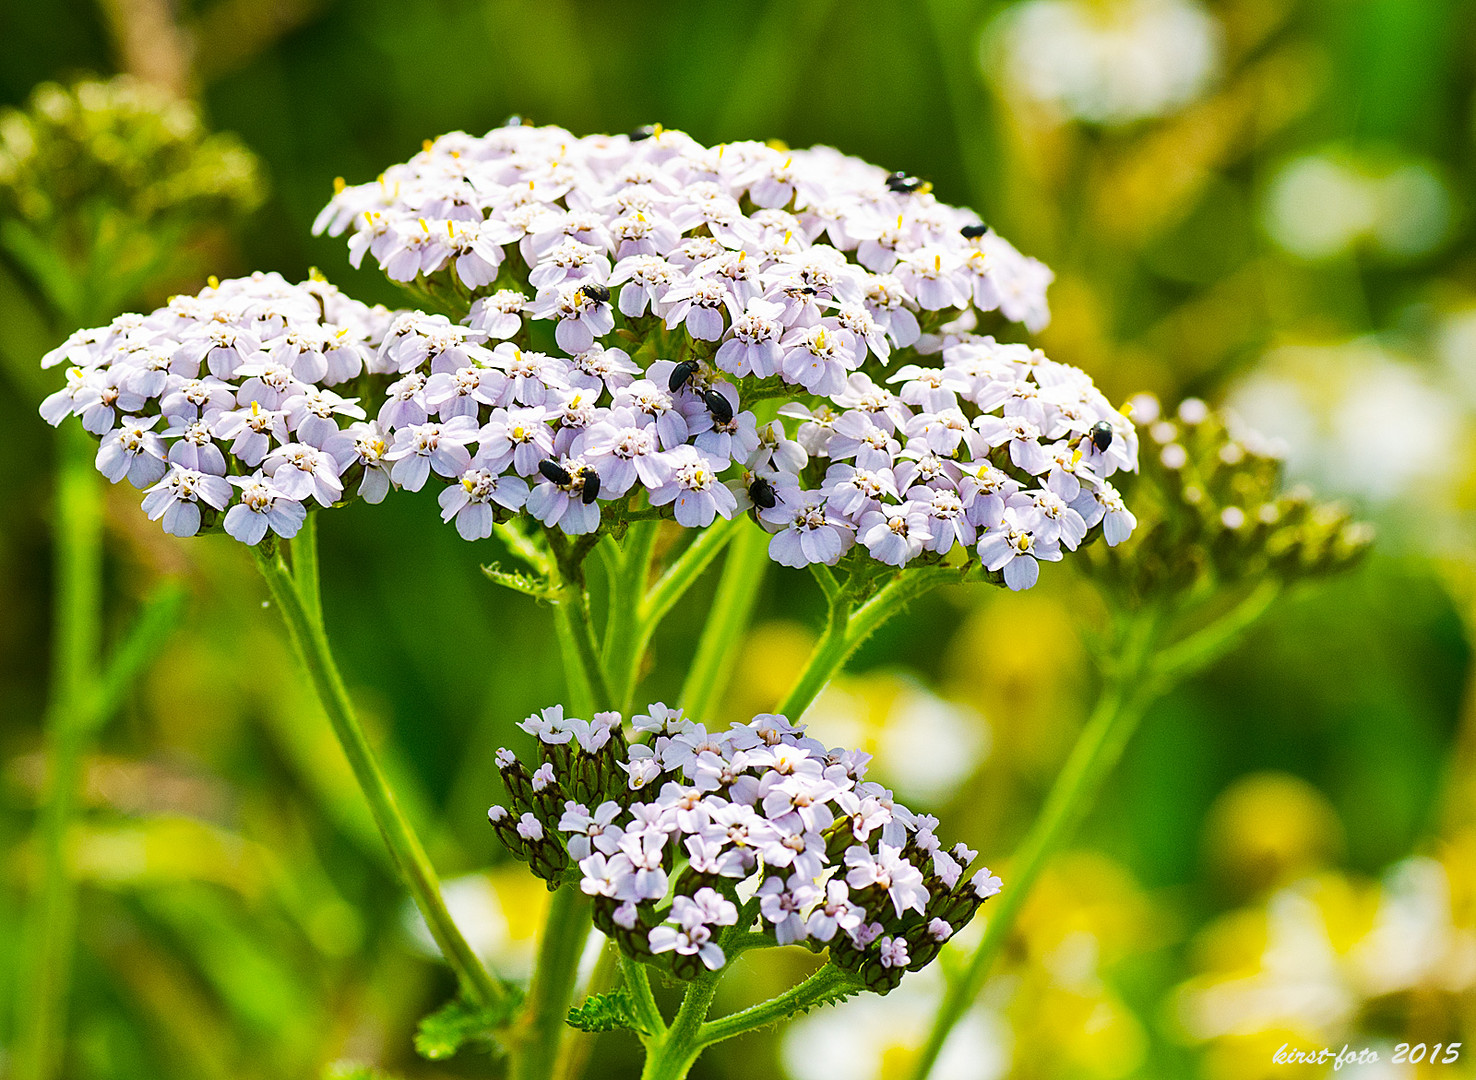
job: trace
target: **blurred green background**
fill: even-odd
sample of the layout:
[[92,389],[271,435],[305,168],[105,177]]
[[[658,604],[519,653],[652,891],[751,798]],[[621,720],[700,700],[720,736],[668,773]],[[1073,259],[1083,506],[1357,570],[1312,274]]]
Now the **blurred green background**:
[[[1282,602],[1234,655],[1154,709],[1078,845],[1031,902],[1007,971],[991,984],[946,1077],[1249,1077],[1291,1074],[1269,1064],[1276,1046],[1476,1039],[1476,701],[1470,650],[1476,623],[1476,247],[1476,4],[1465,0],[1122,0],[599,3],[570,0],[79,1],[0,5],[0,104],[21,105],[38,82],[127,71],[198,100],[212,129],[234,132],[262,161],[270,195],[243,227],[211,238],[192,268],[147,299],[255,268],[301,278],[311,265],[364,301],[399,302],[378,271],[349,269],[341,242],[308,235],[337,175],[360,183],[452,128],[480,133],[515,113],[583,133],[661,122],[708,142],[751,137],[822,143],[922,176],[1058,272],[1043,349],[1087,370],[1116,401],[1138,390],[1224,402],[1285,443],[1292,474],[1352,500],[1381,527],[1378,553],[1357,572]],[[82,1078],[313,1077],[338,1060],[373,1063],[400,1077],[497,1076],[497,1062],[475,1053],[430,1065],[412,1050],[413,1024],[454,989],[412,932],[379,842],[326,725],[299,681],[248,560],[229,539],[169,540],[118,490],[108,495],[106,584],[110,641],[155,580],[182,574],[192,597],[186,621],[85,765],[84,815],[68,846],[83,891],[65,1076]],[[492,753],[526,738],[511,725],[562,693],[548,613],[481,578],[497,547],[462,543],[423,492],[323,518],[325,610],[348,678],[475,940],[509,971],[526,962],[540,888],[502,858],[482,815],[499,794]],[[898,792],[1001,865],[1032,816],[1089,704],[1095,680],[1079,637],[1097,615],[1084,586],[1053,566],[1033,593],[941,592],[886,628],[813,712],[820,728],[886,754]],[[0,263],[0,987],[0,1047],[10,1045],[22,911],[38,870],[31,830],[44,777],[53,437],[35,407],[61,380],[35,362],[69,330],[14,263]],[[841,1007],[705,1057],[694,1076],[882,1076],[904,1058],[934,986],[883,1007]],[[821,610],[809,579],[774,567],[722,720],[749,716],[778,697]],[[712,583],[696,590],[658,636],[649,698],[675,695]],[[636,1075],[633,1041],[602,1036],[590,1075]],[[730,1005],[780,987],[784,963],[728,980]],[[1428,1075],[1476,1075],[1467,1059]]]

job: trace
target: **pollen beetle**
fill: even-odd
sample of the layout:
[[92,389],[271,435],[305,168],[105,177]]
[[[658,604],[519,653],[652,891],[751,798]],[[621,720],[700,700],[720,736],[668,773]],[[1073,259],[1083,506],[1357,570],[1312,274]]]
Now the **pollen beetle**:
[[728,424],[733,418],[733,408],[727,399],[721,394],[715,390],[708,390],[703,392],[702,397],[715,422],[720,425]]
[[668,388],[670,392],[674,393],[681,389],[693,376],[697,372],[699,365],[697,361],[688,360],[677,363],[673,368],[668,379]]

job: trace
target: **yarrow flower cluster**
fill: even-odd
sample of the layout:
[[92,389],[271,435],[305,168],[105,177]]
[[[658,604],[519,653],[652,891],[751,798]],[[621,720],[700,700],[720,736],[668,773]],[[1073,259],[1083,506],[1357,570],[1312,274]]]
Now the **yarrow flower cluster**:
[[[353,261],[370,252],[391,277],[464,316],[364,308],[318,280],[292,286],[273,274],[221,283],[152,313],[77,334],[44,361],[71,364],[67,385],[42,406],[52,424],[73,413],[105,441],[97,464],[110,478],[149,488],[145,508],[179,536],[224,519],[226,530],[247,543],[294,532],[309,501],[328,506],[355,494],[376,503],[393,487],[417,491],[436,476],[443,516],[469,541],[489,537],[496,522],[519,512],[570,535],[587,535],[653,508],[692,528],[751,509],[781,564],[835,564],[854,547],[893,567],[962,550],[1014,589],[1035,583],[1039,560],[1058,560],[1098,529],[1112,545],[1129,535],[1134,521],[1108,478],[1136,467],[1136,432],[1080,371],[968,329],[984,310],[1039,324],[1049,275],[969,214],[938,202],[921,183],[824,149],[790,152],[751,142],[706,149],[677,132],[577,139],[558,128],[505,127],[482,138],[448,134],[373,184],[341,189],[317,225],[348,230]],[[904,351],[914,361],[879,370]]]
[[147,489],[143,509],[171,535],[190,536],[217,520],[236,539],[255,545],[270,531],[291,538],[305,517],[305,504],[331,505],[344,499],[345,483],[358,479],[360,495],[377,502],[389,488],[384,459],[389,447],[357,402],[330,388],[377,370],[379,343],[392,316],[386,309],[367,307],[320,280],[292,286],[272,273],[212,285],[195,297],[176,297],[149,316],[124,315],[103,329],[79,331],[42,360],[45,367],[68,363],[67,384],[42,402],[41,415],[53,425],[73,414],[101,441],[96,466],[109,480]]
[[724,966],[739,935],[755,935],[765,944],[801,944],[830,951],[830,960],[880,992],[896,986],[905,971],[923,968],[1002,884],[987,868],[967,876],[976,853],[961,844],[945,850],[935,833],[937,818],[911,812],[866,775],[870,754],[826,747],[779,715],[763,714],[718,733],[658,703],[631,721],[640,742],[628,742],[619,713],[598,713],[589,721],[567,717],[558,705],[530,717],[520,726],[538,739],[541,763],[532,773],[506,748],[496,755],[510,804],[492,806],[488,818],[506,847],[553,887],[572,880],[594,899],[596,925],[631,956],[686,978]]

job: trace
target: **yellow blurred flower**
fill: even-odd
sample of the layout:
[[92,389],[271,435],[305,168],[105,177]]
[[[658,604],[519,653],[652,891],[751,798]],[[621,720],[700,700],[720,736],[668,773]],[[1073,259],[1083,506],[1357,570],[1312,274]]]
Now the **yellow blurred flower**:
[[[500,976],[511,979],[526,979],[532,972],[538,931],[542,927],[550,896],[543,882],[527,873],[522,864],[509,864],[443,881],[442,886],[445,904],[473,950]],[[441,954],[419,912],[407,900],[403,920],[413,942],[424,955],[435,958]],[[596,933],[594,942],[604,942]]]
[[1278,886],[1323,867],[1343,849],[1343,828],[1335,811],[1322,792],[1304,780],[1284,773],[1255,773],[1239,779],[1220,795],[1209,813],[1206,828],[1206,851],[1214,873],[1234,895],[1247,896]]
[[1328,871],[1278,890],[1261,904],[1228,913],[1203,932],[1194,950],[1201,973],[1180,986],[1175,998],[1175,1014],[1183,1035],[1192,1043],[1205,1044],[1204,1074],[1214,1080],[1272,1075],[1271,1057],[1282,1044],[1304,1047],[1381,1047],[1395,1039],[1445,1044],[1468,1040],[1476,1026],[1476,936],[1471,885],[1476,876],[1476,843],[1465,835],[1442,850],[1440,858],[1414,857],[1396,864],[1375,884]]

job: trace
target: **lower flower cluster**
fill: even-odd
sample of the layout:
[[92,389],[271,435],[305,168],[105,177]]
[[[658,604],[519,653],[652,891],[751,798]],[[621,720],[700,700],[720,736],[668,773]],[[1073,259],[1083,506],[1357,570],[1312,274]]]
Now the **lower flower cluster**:
[[1002,884],[986,867],[967,875],[977,853],[960,844],[946,850],[935,834],[937,818],[913,813],[865,776],[870,754],[826,747],[780,715],[763,714],[718,733],[658,703],[631,720],[638,741],[627,740],[619,713],[597,713],[592,720],[566,718],[560,705],[545,709],[520,725],[538,739],[541,762],[532,772],[505,748],[496,757],[510,803],[491,807],[488,817],[502,842],[552,888],[575,881],[594,901],[595,924],[629,956],[688,979],[724,966],[735,948],[796,943],[830,951],[830,960],[879,993],[894,988],[906,971],[923,968]]

